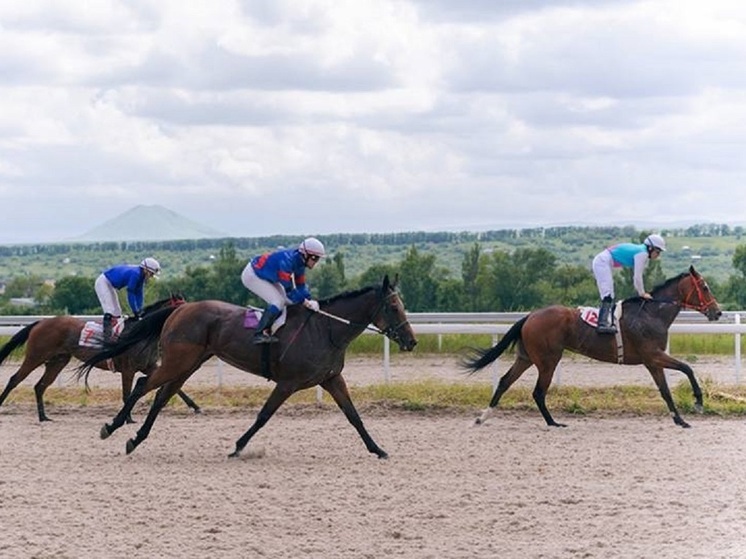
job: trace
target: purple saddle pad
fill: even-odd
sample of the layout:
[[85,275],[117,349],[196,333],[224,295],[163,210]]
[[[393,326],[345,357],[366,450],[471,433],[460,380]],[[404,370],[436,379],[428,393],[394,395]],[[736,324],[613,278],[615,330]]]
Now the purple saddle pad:
[[261,314],[261,312],[253,309],[247,309],[245,313],[244,322],[244,328],[257,328]]

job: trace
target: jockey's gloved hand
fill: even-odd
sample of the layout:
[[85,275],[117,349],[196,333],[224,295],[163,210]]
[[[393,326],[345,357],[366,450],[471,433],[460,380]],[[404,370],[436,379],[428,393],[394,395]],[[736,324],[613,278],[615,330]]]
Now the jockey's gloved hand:
[[303,305],[310,310],[314,312],[318,312],[319,310],[319,305],[318,301],[310,299],[306,299],[305,301],[304,299]]

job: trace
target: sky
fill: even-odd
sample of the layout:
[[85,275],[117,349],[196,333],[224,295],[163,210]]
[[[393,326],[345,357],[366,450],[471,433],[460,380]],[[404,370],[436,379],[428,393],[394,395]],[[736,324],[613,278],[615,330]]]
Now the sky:
[[230,236],[307,235],[347,232],[470,231],[519,227],[610,224],[657,228],[700,223],[746,224],[746,2],[719,0],[622,1],[606,0],[158,0],[4,0],[0,5],[0,244],[70,240],[140,204],[161,206]]

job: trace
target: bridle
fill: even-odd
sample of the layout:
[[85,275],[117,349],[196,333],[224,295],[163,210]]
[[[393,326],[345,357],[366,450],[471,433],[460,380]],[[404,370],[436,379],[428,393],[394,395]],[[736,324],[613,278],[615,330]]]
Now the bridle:
[[[374,326],[366,325],[366,328],[374,331],[385,336],[400,345],[403,341],[401,338],[400,331],[403,327],[409,324],[409,320],[406,318],[394,326],[388,326],[382,330]],[[384,313],[384,319],[387,323],[391,322],[391,313],[390,306],[386,303],[393,297],[397,296],[396,290],[387,294],[381,301],[373,314],[373,319],[380,314],[383,309]]]
[[[685,308],[692,309],[704,314],[715,301],[711,297],[709,301],[705,302],[704,291],[705,281],[703,277],[690,274],[691,280],[691,288],[684,296],[684,294],[679,283],[679,291],[681,306]],[[696,305],[690,302],[693,297],[695,294],[700,304]]]

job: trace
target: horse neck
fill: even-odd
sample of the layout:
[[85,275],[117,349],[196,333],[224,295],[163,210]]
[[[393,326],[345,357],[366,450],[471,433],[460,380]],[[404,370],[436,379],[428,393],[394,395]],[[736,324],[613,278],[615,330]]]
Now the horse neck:
[[380,303],[380,299],[374,290],[365,293],[358,297],[347,299],[342,299],[335,301],[324,310],[329,313],[349,321],[349,325],[332,320],[332,326],[337,330],[344,330],[350,333],[352,340],[361,334],[372,320]]
[[681,300],[678,289],[678,282],[663,289],[657,290],[652,294],[653,298],[653,302],[647,302],[648,305],[654,304],[656,307],[655,314],[665,322],[667,326],[671,325],[682,309]]

